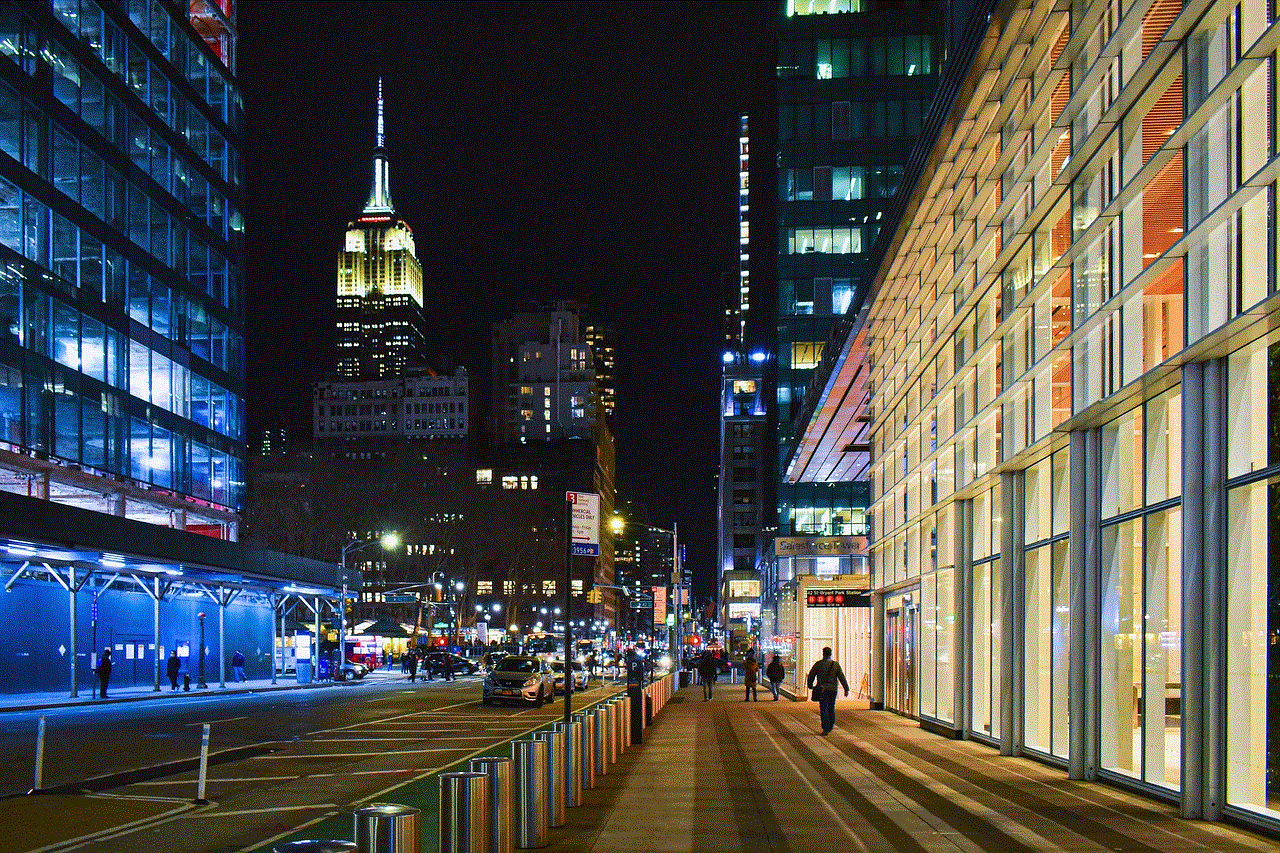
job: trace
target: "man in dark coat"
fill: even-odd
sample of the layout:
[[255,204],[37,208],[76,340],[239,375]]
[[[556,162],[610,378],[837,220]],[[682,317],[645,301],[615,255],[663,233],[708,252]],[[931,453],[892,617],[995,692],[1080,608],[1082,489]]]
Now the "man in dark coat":
[[104,699],[107,698],[107,690],[112,668],[111,650],[109,647],[103,649],[103,655],[101,660],[95,671],[98,677],[100,684],[100,698]]
[[779,701],[779,686],[785,677],[785,669],[780,659],[779,655],[775,653],[765,672],[774,701]]
[[719,667],[717,662],[710,652],[704,652],[697,665],[697,671],[704,687],[704,702],[712,698],[713,689],[718,673]]
[[835,726],[835,706],[838,688],[843,687],[844,697],[849,695],[849,686],[838,662],[834,660],[832,649],[828,647],[823,647],[823,658],[812,666],[806,679],[806,686],[815,690],[815,697],[819,703],[820,719],[823,736],[828,735]]
[[416,676],[418,667],[418,658],[416,654],[409,653],[407,657],[408,680],[412,682],[416,680]]
[[178,691],[178,677],[180,673],[181,663],[178,657],[176,649],[171,651],[171,654],[167,661],[166,673],[171,683],[171,687],[173,691]]

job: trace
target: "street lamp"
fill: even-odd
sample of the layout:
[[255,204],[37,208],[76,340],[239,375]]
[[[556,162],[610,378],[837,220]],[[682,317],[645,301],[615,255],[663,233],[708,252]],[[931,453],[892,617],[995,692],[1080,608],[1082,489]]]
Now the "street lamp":
[[[673,528],[669,530],[649,525],[645,525],[651,530],[672,535],[672,546],[673,566],[672,575],[669,579],[669,585],[673,591],[672,611],[674,615],[669,633],[669,651],[674,662],[680,659],[677,653],[683,650],[679,648],[681,639],[682,627],[680,618],[681,594],[683,587],[683,576],[680,563],[680,552],[678,540],[678,523],[673,523]],[[629,521],[616,513],[611,519],[611,527],[615,535],[622,533]]]
[[[383,550],[390,551],[399,546],[400,539],[398,534],[394,531],[384,534],[377,539],[361,540],[354,538],[342,546],[340,555],[341,597],[339,605],[339,631],[337,668],[333,678],[342,680],[345,661],[345,638],[347,586],[347,572],[346,563],[348,554],[357,552],[375,543],[381,544]],[[317,635],[314,655],[318,665],[319,639]]]

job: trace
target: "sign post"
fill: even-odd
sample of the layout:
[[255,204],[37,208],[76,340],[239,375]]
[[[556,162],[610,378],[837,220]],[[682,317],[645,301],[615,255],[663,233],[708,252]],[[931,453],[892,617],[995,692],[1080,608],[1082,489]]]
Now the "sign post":
[[566,547],[564,589],[564,677],[565,682],[563,720],[567,724],[571,721],[573,684],[572,655],[572,557],[576,555],[598,557],[600,553],[599,521],[599,495],[594,493],[568,491],[566,495]]

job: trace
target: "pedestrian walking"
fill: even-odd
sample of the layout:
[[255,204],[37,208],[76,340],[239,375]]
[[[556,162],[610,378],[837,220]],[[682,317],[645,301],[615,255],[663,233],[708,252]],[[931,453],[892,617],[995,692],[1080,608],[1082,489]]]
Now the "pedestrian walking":
[[241,651],[237,649],[234,653],[232,659],[232,664],[234,679],[236,683],[247,681],[245,670],[245,658]]
[[166,670],[167,676],[170,681],[172,690],[177,692],[178,688],[178,677],[180,673],[181,665],[176,649],[171,651],[170,656],[167,661]]
[[401,654],[400,658],[402,674],[407,674],[409,667],[409,660],[410,654],[407,650]]
[[112,669],[111,648],[104,648],[102,658],[95,670],[95,673],[98,677],[100,685],[100,698],[104,699],[108,698],[107,695],[108,685]]
[[711,700],[713,693],[713,688],[717,678],[719,667],[714,657],[707,651],[701,657],[697,666],[697,670],[704,689],[704,701]]
[[408,680],[411,682],[415,681],[418,667],[417,655],[409,655],[407,660]]
[[823,647],[823,658],[812,666],[807,677],[806,684],[812,691],[812,698],[819,703],[820,719],[823,737],[828,735],[835,726],[835,705],[838,687],[842,687],[845,696],[849,696],[849,687],[839,663],[833,659],[831,647]]
[[388,671],[392,670],[394,662],[394,656],[390,644],[387,644],[384,648],[384,657]]
[[753,653],[749,652],[744,661],[744,674],[745,696],[744,701],[758,701],[757,692],[757,688],[760,666]]
[[779,701],[779,686],[785,677],[785,669],[780,659],[780,654],[774,653],[773,659],[768,665],[765,671],[765,675],[769,682],[769,688],[773,696],[774,701]]

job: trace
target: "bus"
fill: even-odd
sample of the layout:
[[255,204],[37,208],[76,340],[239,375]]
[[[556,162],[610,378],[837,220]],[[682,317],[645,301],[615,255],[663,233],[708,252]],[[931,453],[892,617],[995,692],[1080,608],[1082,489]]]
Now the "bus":
[[537,632],[526,635],[524,641],[524,654],[547,658],[551,658],[561,654],[563,649],[563,636],[544,632]]

